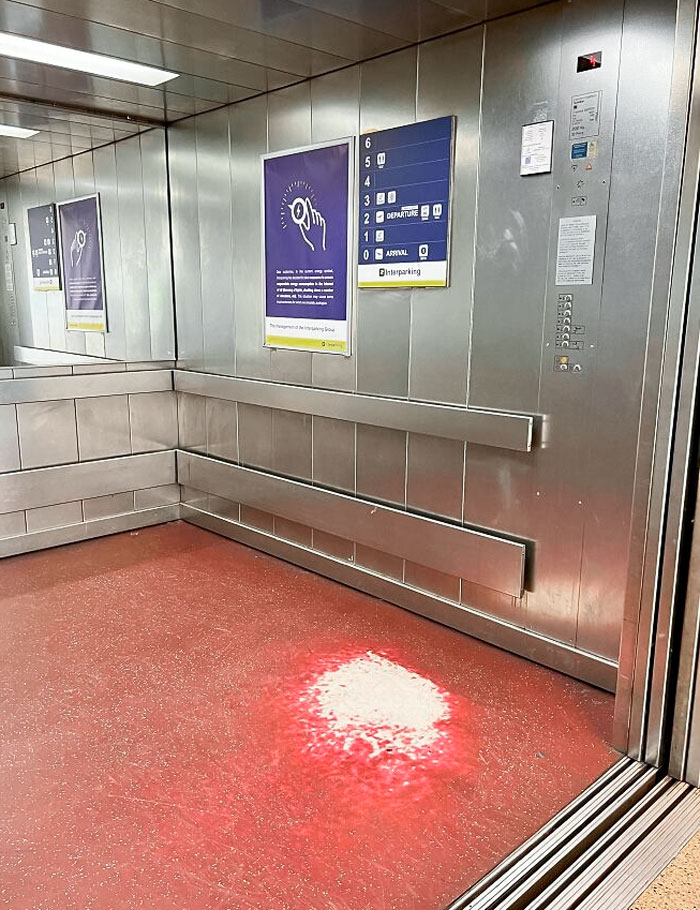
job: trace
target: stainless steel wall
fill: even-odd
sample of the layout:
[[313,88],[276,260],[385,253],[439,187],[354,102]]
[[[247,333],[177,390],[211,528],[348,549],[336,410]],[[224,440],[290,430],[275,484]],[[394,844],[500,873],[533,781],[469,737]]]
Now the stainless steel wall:
[[0,557],[175,519],[179,514],[180,491],[176,481],[175,448],[177,444],[176,404],[171,369],[144,369],[142,364],[133,364],[133,370],[122,364],[106,373],[93,373],[94,367],[0,369]]
[[[0,287],[0,324],[5,348],[2,363],[12,363],[12,347],[16,345],[121,360],[173,359],[175,355],[165,138],[164,131],[156,128],[120,142],[28,170],[0,181],[0,203],[6,203],[2,217],[16,224],[17,246],[2,245],[5,260],[11,264],[14,286],[12,290],[4,279]],[[63,292],[34,292],[31,287],[26,208],[89,194],[100,192],[108,321],[109,333],[66,332]]]
[[[304,396],[279,386],[279,406],[220,400],[220,391],[202,381],[197,395],[180,392],[180,446],[269,472],[528,542],[527,590],[522,597],[510,596],[461,576],[242,505],[228,508],[228,517],[273,539],[291,542],[439,597],[458,615],[462,604],[501,623],[504,643],[514,628],[561,646],[560,653],[595,654],[608,664],[617,658],[626,577],[641,398],[654,270],[670,251],[656,248],[658,207],[664,172],[675,21],[675,5],[631,0],[575,0],[548,5],[186,121],[169,129],[179,358],[184,369],[348,392],[360,412],[366,395],[538,415],[540,432],[532,452],[496,447],[475,440],[450,438],[310,413]],[[351,358],[264,349],[261,334],[259,154],[446,114],[458,116],[450,289],[358,291],[354,315],[354,353]],[[571,214],[597,214],[597,251],[593,285],[575,289],[576,321],[585,325],[585,348],[577,354],[581,373],[554,371],[557,294],[553,272],[559,218]],[[600,90],[603,94],[599,151],[592,171],[572,171],[568,125],[572,94]],[[537,119],[556,120],[554,171],[550,176],[519,177],[520,126]],[[577,75],[576,57],[602,50],[603,68]],[[189,489],[183,501],[215,513],[212,503]],[[572,207],[572,196],[586,195],[586,208]]]

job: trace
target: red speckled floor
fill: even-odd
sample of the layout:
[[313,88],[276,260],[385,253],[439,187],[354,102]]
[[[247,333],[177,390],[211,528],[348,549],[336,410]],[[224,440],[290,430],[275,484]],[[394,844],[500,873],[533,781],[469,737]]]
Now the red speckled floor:
[[20,910],[166,910],[376,910],[439,910],[528,836],[616,760],[610,747],[612,697],[379,601],[188,525],[174,524],[2,561],[0,574],[0,906]]

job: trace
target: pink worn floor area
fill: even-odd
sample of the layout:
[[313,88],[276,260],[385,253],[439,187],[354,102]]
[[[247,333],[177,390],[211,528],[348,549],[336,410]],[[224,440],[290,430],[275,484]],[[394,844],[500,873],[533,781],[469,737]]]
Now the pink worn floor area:
[[385,603],[185,524],[173,524],[6,560],[0,566],[0,906],[18,910],[166,910],[440,910],[600,775],[617,757],[610,747],[612,697]]

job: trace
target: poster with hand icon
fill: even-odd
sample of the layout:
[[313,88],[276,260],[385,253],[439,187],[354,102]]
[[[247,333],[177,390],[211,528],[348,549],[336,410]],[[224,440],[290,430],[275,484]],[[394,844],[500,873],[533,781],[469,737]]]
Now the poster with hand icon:
[[58,215],[61,261],[64,285],[66,316],[66,328],[71,331],[107,332],[99,193],[63,202],[58,204]]
[[350,308],[352,281],[351,209],[353,201],[353,139],[262,156],[262,194],[264,317],[264,345],[269,347],[350,355]]

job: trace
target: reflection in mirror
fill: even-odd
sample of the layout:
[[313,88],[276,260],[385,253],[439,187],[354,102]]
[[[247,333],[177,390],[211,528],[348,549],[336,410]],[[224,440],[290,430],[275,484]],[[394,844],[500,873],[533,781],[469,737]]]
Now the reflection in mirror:
[[[21,165],[19,171],[0,179],[0,237],[4,269],[0,275],[0,366],[59,365],[113,361],[173,360],[175,355],[165,136],[162,128],[147,129],[114,142],[32,167]],[[85,200],[79,204],[65,205],[69,200]]]

